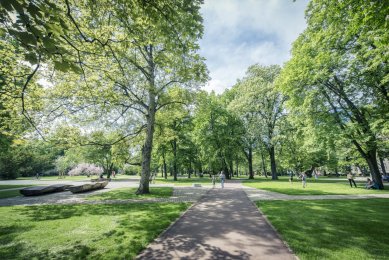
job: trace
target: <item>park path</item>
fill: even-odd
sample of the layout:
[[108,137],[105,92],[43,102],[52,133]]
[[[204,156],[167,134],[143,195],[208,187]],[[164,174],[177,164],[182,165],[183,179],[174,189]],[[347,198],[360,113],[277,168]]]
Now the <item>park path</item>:
[[235,259],[297,259],[282,241],[272,227],[258,210],[256,206],[249,200],[240,183],[227,183],[225,189],[216,188],[211,190],[206,194],[175,223],[165,232],[146,248],[136,259]]

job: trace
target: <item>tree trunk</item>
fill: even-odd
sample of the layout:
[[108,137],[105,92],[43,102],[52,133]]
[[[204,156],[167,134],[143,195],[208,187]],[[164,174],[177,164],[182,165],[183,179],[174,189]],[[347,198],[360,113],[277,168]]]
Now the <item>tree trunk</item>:
[[163,166],[164,178],[167,179],[167,167],[165,158],[165,154],[163,152]]
[[250,146],[248,154],[248,158],[249,174],[249,179],[254,179],[253,166],[253,158],[252,149]]
[[371,174],[373,180],[379,187],[379,189],[384,189],[384,186],[382,180],[381,174],[380,174],[378,165],[377,161],[376,150],[373,149],[367,153],[365,158],[368,164]]
[[382,171],[383,175],[386,176],[387,174],[385,167],[384,160],[382,157],[379,157],[380,164]]
[[261,151],[261,157],[262,165],[262,169],[266,178],[267,178],[266,166],[265,163],[264,155]]
[[271,146],[269,150],[269,153],[271,165],[271,169],[272,179],[274,180],[278,179],[276,167],[275,154],[275,150],[274,146]]
[[149,182],[150,174],[151,156],[152,150],[155,118],[156,108],[155,94],[151,91],[149,91],[149,98],[148,115],[146,116],[147,122],[146,136],[144,144],[142,148],[142,170],[140,182],[138,189],[136,194],[140,195],[141,194],[145,194],[149,193]]
[[173,173],[174,181],[177,181],[177,173],[178,169],[177,168],[177,142],[175,138],[172,142],[173,154]]
[[233,166],[233,161],[231,160],[229,165],[230,167],[231,178],[232,177],[234,177]]

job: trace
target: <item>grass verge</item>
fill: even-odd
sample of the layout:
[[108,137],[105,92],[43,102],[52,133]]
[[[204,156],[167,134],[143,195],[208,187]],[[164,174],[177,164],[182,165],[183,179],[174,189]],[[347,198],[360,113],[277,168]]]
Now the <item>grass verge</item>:
[[140,195],[136,195],[135,193],[137,189],[138,188],[121,188],[106,192],[94,195],[88,196],[87,199],[90,200],[116,200],[133,199],[156,198],[162,198],[171,197],[173,193],[173,188],[171,187],[152,187],[149,194]]
[[2,190],[4,191],[0,191],[0,199],[14,197],[21,196],[20,192],[18,191],[20,190],[4,190],[6,191]]
[[35,185],[0,185],[0,191],[6,189],[21,188],[26,187],[33,186]]
[[179,177],[176,182],[171,176],[170,178],[170,176],[166,179],[160,177],[155,179],[155,184],[173,184],[176,186],[192,186],[192,184],[197,183],[199,183],[205,185],[212,185],[212,181],[209,177],[209,175],[207,175],[201,178],[197,177],[188,178],[186,177]]
[[357,188],[351,188],[347,180],[345,179],[336,180],[332,180],[320,179],[316,181],[311,179],[307,181],[306,189],[302,187],[301,181],[295,179],[294,182],[290,183],[287,178],[282,178],[282,176],[279,180],[263,179],[247,180],[242,183],[246,186],[290,195],[341,195],[364,194],[376,194],[389,193],[389,189],[383,190],[368,190],[364,188],[364,182],[357,182]]
[[301,260],[306,259],[387,259],[389,252],[389,238],[387,234],[389,227],[389,223],[387,220],[387,215],[389,211],[389,199],[370,199],[368,200],[333,200],[299,201],[268,201],[258,202],[257,205],[263,212],[296,254]]
[[179,216],[191,204],[185,203],[149,203],[145,204],[95,205],[58,205],[28,206],[0,207],[0,214],[5,221],[0,222],[0,254],[3,259],[132,259]]

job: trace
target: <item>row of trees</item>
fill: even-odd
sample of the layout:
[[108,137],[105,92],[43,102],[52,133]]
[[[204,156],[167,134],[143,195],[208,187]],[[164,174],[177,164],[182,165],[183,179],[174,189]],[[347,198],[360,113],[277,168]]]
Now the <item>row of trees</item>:
[[169,170],[176,180],[178,173],[194,174],[207,172],[215,173],[223,169],[229,178],[244,168],[252,179],[255,171],[270,172],[274,180],[280,172],[308,172],[319,167],[331,172],[346,170],[352,165],[369,168],[374,180],[383,187],[376,160],[388,157],[388,51],[388,5],[383,1],[368,3],[352,0],[337,1],[323,0],[311,0],[306,13],[308,26],[293,45],[291,60],[283,67],[254,65],[248,68],[246,75],[231,88],[220,95],[199,91],[199,87],[209,78],[203,59],[197,53],[199,47],[197,42],[203,30],[199,9],[202,1],[95,1],[89,0],[59,3],[51,0],[29,1],[16,0],[0,2],[0,51],[4,58],[0,76],[0,139],[1,143],[0,172],[11,172],[21,168],[18,163],[11,164],[10,158],[29,143],[46,143],[39,148],[48,152],[46,168],[53,167],[55,160],[59,170],[64,171],[76,163],[85,162],[99,164],[108,175],[114,169],[128,165],[140,167],[141,179],[138,194],[149,192],[149,180],[151,172],[161,170],[166,177]]

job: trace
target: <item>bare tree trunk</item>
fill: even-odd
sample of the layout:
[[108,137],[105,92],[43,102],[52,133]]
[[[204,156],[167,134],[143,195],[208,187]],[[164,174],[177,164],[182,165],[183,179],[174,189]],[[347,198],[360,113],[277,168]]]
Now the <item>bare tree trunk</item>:
[[177,170],[178,172],[177,165],[177,142],[175,138],[171,143],[173,150],[173,173],[174,181],[177,181]]
[[271,165],[271,169],[272,179],[274,180],[278,179],[276,167],[275,155],[275,151],[274,146],[271,146],[269,150],[269,153]]
[[382,157],[379,157],[380,164],[382,171],[383,175],[386,176],[387,174],[385,167],[384,160]]
[[253,166],[253,158],[252,149],[250,146],[248,154],[248,158],[249,174],[249,179],[254,179]]
[[165,153],[163,153],[163,166],[164,178],[167,179],[167,168],[165,156]]
[[261,151],[261,157],[262,165],[262,169],[266,178],[267,178],[266,166],[265,163],[264,155]]
[[381,174],[380,174],[378,165],[377,161],[376,150],[372,149],[374,150],[371,150],[367,153],[365,158],[368,164],[370,172],[371,172],[372,178],[375,183],[378,184],[379,188],[380,189],[384,189],[384,186],[382,180]]
[[150,173],[151,157],[153,141],[154,128],[156,108],[155,94],[151,91],[149,91],[149,103],[147,119],[147,123],[146,136],[144,144],[142,148],[142,170],[140,182],[138,189],[136,194],[145,194],[149,193],[149,185]]

